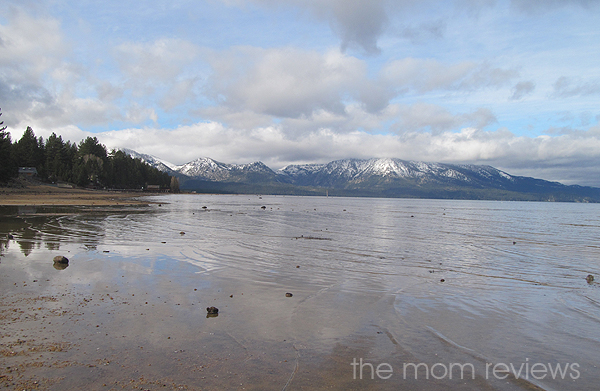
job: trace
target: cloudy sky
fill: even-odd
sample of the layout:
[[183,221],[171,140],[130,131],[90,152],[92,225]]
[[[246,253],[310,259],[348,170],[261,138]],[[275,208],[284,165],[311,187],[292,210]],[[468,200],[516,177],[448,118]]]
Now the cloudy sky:
[[127,147],[180,165],[202,156],[229,163],[247,163],[259,160],[276,169],[289,164],[320,163],[342,158],[396,157],[401,159],[459,163],[489,164],[513,174],[531,176],[573,184],[600,186],[600,2],[594,0],[205,0],[138,1],[0,0],[0,106],[14,141],[19,139],[27,126],[44,138],[54,132],[75,143],[92,134],[110,148]]

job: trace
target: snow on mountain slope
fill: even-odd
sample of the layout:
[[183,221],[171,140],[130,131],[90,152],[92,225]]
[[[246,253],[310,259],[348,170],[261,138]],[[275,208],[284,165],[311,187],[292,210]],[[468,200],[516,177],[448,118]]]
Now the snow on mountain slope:
[[512,181],[513,177],[501,171],[489,166],[465,165],[456,165],[431,162],[409,161],[392,158],[375,158],[371,159],[346,159],[338,160],[325,164],[289,165],[280,170],[280,174],[289,176],[292,181],[298,181],[305,185],[329,185],[349,181],[357,183],[369,180],[375,177],[390,180],[397,178],[415,179],[421,182],[439,181],[437,182],[457,181],[465,183],[488,181]]
[[139,153],[131,149],[123,148],[121,151],[135,159],[138,158],[144,162],[164,172],[168,172],[170,173],[177,170],[177,166],[171,163],[151,155]]
[[135,158],[139,158],[145,162],[163,171],[196,179],[215,181],[236,181],[257,180],[257,174],[262,179],[268,179],[306,186],[322,186],[341,185],[345,183],[359,183],[375,179],[388,181],[403,178],[416,180],[420,183],[431,182],[456,182],[481,186],[492,183],[501,184],[515,181],[515,177],[490,166],[486,166],[462,164],[447,164],[431,162],[409,161],[393,158],[351,159],[342,159],[323,164],[289,165],[275,172],[261,162],[257,162],[246,164],[226,164],[207,157],[197,159],[180,166],[174,165],[156,157],[127,149],[121,150]]

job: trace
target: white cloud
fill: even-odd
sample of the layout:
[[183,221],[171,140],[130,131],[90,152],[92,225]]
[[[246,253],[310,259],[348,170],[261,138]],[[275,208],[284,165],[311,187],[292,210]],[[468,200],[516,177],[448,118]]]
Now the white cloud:
[[125,114],[125,118],[128,122],[135,123],[143,123],[149,120],[151,120],[155,126],[157,123],[158,117],[154,109],[140,106],[139,104],[133,103],[128,109]]
[[436,105],[421,102],[413,105],[397,105],[396,109],[398,121],[392,126],[397,133],[402,133],[420,131],[430,131],[436,134],[466,126],[473,126],[478,129],[482,129],[491,124],[497,122],[496,118],[490,110],[481,108],[469,113],[465,113],[453,114],[444,108]]
[[305,51],[292,48],[270,49],[246,48],[237,48],[225,53],[216,53],[209,59],[214,72],[210,79],[208,88],[214,99],[224,105],[237,111],[249,110],[278,117],[291,117],[310,116],[312,112],[321,109],[336,113],[344,113],[344,100],[356,96],[360,83],[366,79],[366,67],[362,61],[350,56],[346,56],[335,50],[323,54],[313,51]]
[[19,75],[27,77],[39,78],[47,71],[61,62],[61,56],[66,53],[67,47],[64,43],[59,21],[50,17],[40,18],[34,18],[16,8],[11,8],[9,12],[8,25],[0,25],[0,64],[4,70],[10,69],[15,72],[14,76]]
[[201,51],[199,47],[188,41],[177,39],[166,39],[162,38],[150,43],[127,42],[116,47],[114,54],[124,78],[125,91],[130,91],[135,100],[148,100],[148,98],[155,100],[163,110],[170,111],[176,107],[196,98],[201,78],[197,75],[198,70],[194,67],[194,63],[198,61]]
[[17,118],[28,117],[34,117],[38,115],[47,115],[61,111],[55,104],[53,93],[44,85],[44,78],[52,70],[61,66],[62,62],[61,57],[68,51],[68,47],[64,44],[59,22],[52,18],[34,18],[16,8],[11,8],[9,12],[8,24],[0,26],[0,93],[4,112],[10,114],[5,116],[5,122],[10,127],[18,122]]
[[121,44],[115,48],[115,56],[120,66],[122,71],[126,76],[143,82],[150,81],[168,81],[177,77],[183,72],[184,68],[195,60],[199,54],[199,48],[193,44],[187,41],[178,39],[159,39],[151,43],[143,43],[129,42]]
[[448,90],[471,91],[490,87],[495,88],[502,87],[518,76],[518,71],[511,69],[504,69],[492,66],[486,62],[480,63],[465,61],[454,64],[446,64],[433,59],[404,58],[404,59],[392,61],[384,66],[381,71],[381,78],[395,86],[401,91],[410,91],[420,93],[424,93],[436,90]]

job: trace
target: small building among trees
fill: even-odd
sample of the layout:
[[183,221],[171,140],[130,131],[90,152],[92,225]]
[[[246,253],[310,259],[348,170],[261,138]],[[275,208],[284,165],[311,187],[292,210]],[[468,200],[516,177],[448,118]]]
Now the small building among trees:
[[18,172],[19,176],[24,177],[36,177],[38,174],[37,169],[34,167],[19,167]]

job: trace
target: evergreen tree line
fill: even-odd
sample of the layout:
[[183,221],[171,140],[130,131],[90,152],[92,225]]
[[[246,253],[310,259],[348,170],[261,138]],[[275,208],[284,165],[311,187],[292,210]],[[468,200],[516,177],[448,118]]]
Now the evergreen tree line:
[[0,121],[0,183],[7,183],[10,179],[18,177],[18,167],[35,167],[41,180],[51,182],[65,182],[75,184],[82,187],[91,186],[102,188],[125,189],[140,189],[150,185],[158,185],[162,188],[168,188],[177,183],[177,179],[173,180],[169,175],[151,166],[120,151],[113,151],[108,153],[106,147],[98,141],[97,137],[88,137],[78,145],[69,141],[65,141],[54,133],[46,140],[41,137],[37,138],[29,126],[19,141],[12,143],[10,135]]

